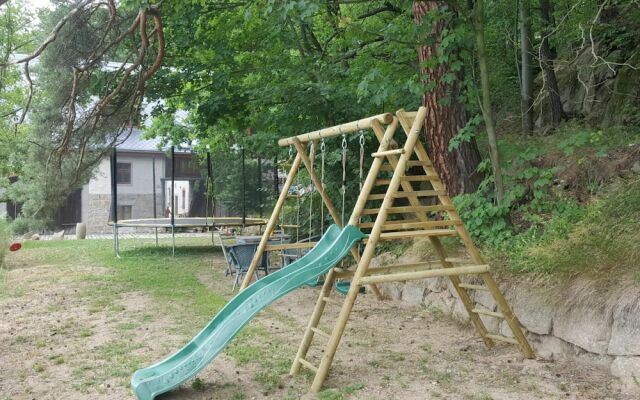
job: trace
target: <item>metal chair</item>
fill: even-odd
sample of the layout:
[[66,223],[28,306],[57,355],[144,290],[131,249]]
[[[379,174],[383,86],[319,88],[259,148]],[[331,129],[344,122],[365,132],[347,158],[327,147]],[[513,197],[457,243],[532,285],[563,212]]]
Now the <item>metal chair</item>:
[[[297,249],[287,249],[283,250],[282,255],[282,260],[283,266],[286,266],[300,258],[308,252],[311,248],[301,248]],[[312,237],[301,240],[297,243],[301,243],[316,242],[320,240],[320,236],[312,236]]]
[[[237,244],[229,247],[229,251],[234,260],[236,267],[236,273],[232,290],[235,290],[236,286],[240,285],[241,281],[247,273],[257,249],[258,244]],[[254,273],[256,281],[258,279],[257,268]],[[261,265],[264,263],[262,260]]]
[[235,261],[230,252],[230,247],[236,243],[235,237],[227,235],[223,235],[219,233],[217,233],[220,243],[221,248],[227,264],[227,267],[225,271],[225,276],[232,275],[234,274],[236,269],[236,265]]

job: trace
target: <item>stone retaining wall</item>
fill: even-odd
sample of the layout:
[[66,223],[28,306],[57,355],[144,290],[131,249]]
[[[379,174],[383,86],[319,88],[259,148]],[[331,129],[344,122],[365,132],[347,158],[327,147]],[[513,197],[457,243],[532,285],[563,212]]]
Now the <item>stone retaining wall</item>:
[[[640,285],[630,282],[627,288],[613,288],[607,291],[599,290],[593,282],[578,279],[561,288],[540,288],[524,282],[499,285],[524,328],[537,356],[543,359],[555,359],[565,357],[590,357],[592,361],[606,365],[614,376],[619,377],[629,389],[640,392]],[[422,281],[382,284],[381,291],[390,298],[410,305],[432,307],[463,321],[468,321],[468,315],[448,278],[435,278]],[[477,307],[492,311],[497,311],[495,302],[487,291],[472,291],[472,297]],[[480,316],[489,331],[507,336],[512,336],[506,322],[487,316]],[[387,253],[373,260],[372,265],[416,262],[416,257],[402,257],[399,261]],[[462,279],[471,282],[469,278]]]

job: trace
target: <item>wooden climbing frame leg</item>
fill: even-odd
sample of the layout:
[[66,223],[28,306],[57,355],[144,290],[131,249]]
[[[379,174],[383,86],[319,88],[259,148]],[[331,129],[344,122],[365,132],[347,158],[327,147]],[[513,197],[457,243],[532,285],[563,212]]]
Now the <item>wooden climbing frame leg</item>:
[[489,273],[483,273],[481,276],[485,284],[489,290],[497,304],[499,309],[503,315],[513,334],[516,339],[523,354],[527,358],[535,358],[535,354],[524,334],[522,331],[519,321],[512,311],[502,293]]
[[[464,306],[469,316],[472,323],[482,338],[487,347],[494,347],[494,342],[487,337],[488,331],[478,314],[473,312],[473,302],[466,290],[459,286],[461,282],[459,276],[454,275],[448,276]],[[443,267],[448,268],[452,267],[451,263],[446,261],[447,256],[443,246],[438,237],[428,237],[439,258]]]
[[333,288],[336,274],[333,268],[332,268],[326,277],[315,306],[301,343],[290,370],[290,374],[294,375],[298,373],[302,365],[299,359],[305,359],[311,344],[314,336],[314,332],[312,328],[316,328],[318,325],[324,311],[326,304],[325,299],[329,297]]

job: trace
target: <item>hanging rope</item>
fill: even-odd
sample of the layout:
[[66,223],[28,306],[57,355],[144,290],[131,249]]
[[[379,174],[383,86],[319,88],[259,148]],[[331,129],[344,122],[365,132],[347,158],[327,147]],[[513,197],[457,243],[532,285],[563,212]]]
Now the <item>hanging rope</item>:
[[[322,137],[320,146],[321,156],[321,186],[320,190],[324,192],[325,186],[324,188],[325,176],[325,153],[326,147],[324,139]],[[320,211],[321,215],[321,226],[320,224],[321,235],[325,234],[324,233],[324,205],[322,202]]]
[[363,183],[363,170],[364,158],[365,150],[364,145],[365,143],[364,130],[360,130],[359,142],[360,146],[359,170],[359,191],[362,191]]
[[346,175],[347,153],[347,140],[345,135],[343,133],[342,138],[342,185],[341,189],[342,195],[341,220],[344,226],[345,199],[346,195]]
[[[311,183],[310,187],[311,189],[310,193],[309,212],[309,225],[308,238],[310,242],[311,240],[313,229],[312,219],[313,213],[313,200],[314,194],[313,187],[314,187]],[[315,154],[314,143],[312,140],[310,143],[310,153],[311,167],[313,170],[315,159]]]

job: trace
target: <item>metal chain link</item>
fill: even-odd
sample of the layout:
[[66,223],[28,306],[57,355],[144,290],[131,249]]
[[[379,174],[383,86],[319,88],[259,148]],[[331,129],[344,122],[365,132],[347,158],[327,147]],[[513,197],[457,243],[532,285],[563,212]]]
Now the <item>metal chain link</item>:
[[341,220],[344,225],[345,200],[346,194],[346,175],[347,153],[347,140],[345,135],[343,133],[342,140],[342,189],[341,187],[342,195]]
[[[324,138],[321,138],[320,148],[321,154],[321,186],[320,190],[324,191],[325,173],[325,157],[326,147]],[[324,233],[324,204],[321,204],[321,227],[320,225],[321,235],[325,234]]]

